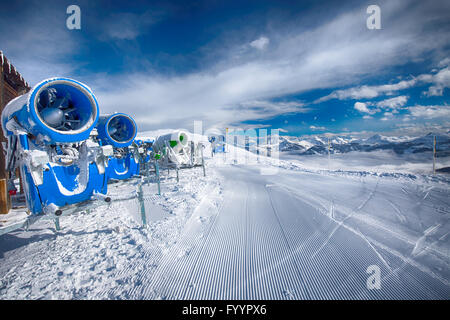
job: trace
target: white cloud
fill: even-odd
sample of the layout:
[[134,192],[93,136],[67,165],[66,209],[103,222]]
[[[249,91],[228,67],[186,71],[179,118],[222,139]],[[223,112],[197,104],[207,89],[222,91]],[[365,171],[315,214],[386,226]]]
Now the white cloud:
[[379,120],[383,121],[392,120],[393,118],[393,113],[391,112],[384,112],[383,117]]
[[311,125],[309,128],[312,130],[316,131],[317,130],[322,131],[327,130],[327,128],[322,126],[317,126]]
[[[114,75],[104,73],[94,74],[81,73],[83,65],[72,60],[72,55],[80,55],[90,45],[65,29],[53,27],[60,24],[59,16],[49,11],[52,33],[48,29],[47,16],[41,15],[35,19],[23,19],[28,22],[17,25],[18,38],[10,41],[0,35],[0,39],[7,55],[30,82],[36,82],[46,77],[59,75],[76,77],[77,72],[82,75],[80,79],[92,87],[99,100],[103,113],[122,110],[134,116],[142,129],[184,126],[188,121],[201,119],[217,124],[226,124],[256,118],[269,117],[288,112],[303,112],[307,109],[296,102],[279,103],[270,106],[272,99],[288,94],[295,94],[311,90],[353,85],[399,65],[422,58],[424,52],[433,54],[448,43],[449,34],[445,29],[432,37],[423,29],[430,17],[439,22],[445,11],[440,8],[429,10],[425,16],[422,9],[430,4],[420,4],[407,10],[410,4],[388,1],[383,4],[384,21],[391,26],[380,32],[369,32],[361,18],[362,6],[327,20],[317,22],[313,28],[306,28],[300,24],[282,31],[273,29],[264,36],[251,42],[236,35],[234,47],[230,45],[224,53],[222,44],[214,48],[208,47],[206,61],[220,52],[220,60],[209,63],[207,68],[184,74],[170,73],[161,73],[151,69]],[[143,33],[148,25],[141,25],[129,15],[123,18],[123,34],[119,34],[121,27],[120,22],[110,28],[100,25],[99,32],[113,39],[134,39]],[[380,92],[389,93],[411,86],[412,79],[382,86],[358,86],[347,96],[354,97],[376,97]],[[13,18],[9,20],[0,19],[1,30],[16,24]],[[249,48],[267,48],[270,42],[270,49],[259,55]],[[335,96],[345,98],[348,94],[341,92]],[[142,55],[136,65],[147,59]],[[239,50],[244,47],[248,50]]]
[[[391,27],[381,32],[368,32],[365,28],[361,28],[360,8],[350,11],[312,29],[301,28],[280,33],[274,32],[264,37],[270,38],[271,50],[265,52],[264,56],[256,56],[250,51],[229,50],[230,54],[209,69],[183,75],[169,76],[153,73],[145,73],[133,74],[115,79],[108,77],[108,83],[114,83],[113,89],[98,91],[99,98],[105,110],[115,110],[125,106],[138,116],[137,121],[143,126],[149,127],[175,125],[189,121],[193,118],[218,123],[236,122],[253,117],[261,118],[269,110],[268,117],[287,112],[294,112],[290,106],[274,108],[255,107],[247,102],[266,101],[288,94],[304,92],[308,90],[348,85],[387,70],[391,67],[419,58],[425,52],[429,52],[441,47],[448,42],[443,33],[432,40],[423,31],[423,20],[416,18],[421,15],[420,6],[414,10],[404,10],[408,5],[389,2],[385,2],[385,9],[391,16]],[[380,92],[389,93],[413,86],[418,79],[414,78],[386,85],[356,87],[348,96],[359,97],[377,97]],[[211,52],[224,49],[220,46],[207,49]],[[236,48],[250,45],[237,42]],[[262,40],[254,43],[254,45],[267,42]],[[106,87],[103,82],[98,86]],[[407,44],[409,50],[403,50]],[[366,106],[370,114],[374,113]],[[386,15],[385,22],[390,18]]]
[[438,67],[442,68],[450,66],[450,57],[447,57],[445,58],[439,62]]
[[411,121],[411,117],[408,115],[407,115],[403,117],[402,120],[403,122],[407,122]]
[[153,25],[160,21],[164,15],[161,11],[156,10],[152,10],[141,13],[137,13],[123,12],[110,14],[106,20],[102,21],[101,26],[103,33],[101,36],[106,36],[106,40],[114,39],[117,40],[132,40],[136,38],[147,30],[149,26]]
[[367,108],[367,104],[362,102],[356,102],[354,105],[354,109],[358,110],[360,112],[365,113],[372,114],[375,112]]
[[[285,113],[310,111],[299,101],[275,102],[263,99],[253,99],[257,96],[264,96],[260,93],[270,91],[270,86],[272,79],[277,77],[276,73],[263,72],[258,65],[247,65],[247,66],[229,70],[217,74],[203,73],[174,78],[150,77],[145,75],[125,77],[117,81],[116,86],[124,86],[119,90],[107,90],[95,91],[104,112],[112,112],[117,110],[126,109],[135,116],[139,125],[145,128],[161,126],[172,127],[195,120],[204,120],[206,125],[211,125],[219,123],[226,125],[242,121],[254,119],[265,119]],[[254,81],[255,74],[259,74],[259,81]]]
[[[392,84],[388,84],[373,86],[362,85],[362,86],[347,88],[349,89],[336,90],[327,95],[315,100],[314,103],[319,103],[333,99],[343,100],[352,99],[370,99],[385,95],[392,95],[399,91],[414,87],[415,86],[429,83],[433,84],[423,93],[428,96],[443,96],[443,90],[450,87],[450,69],[447,67],[440,70],[435,74],[422,74],[409,80],[403,80]],[[402,106],[406,103],[408,96],[399,96],[399,97],[383,100],[376,104],[380,107],[396,108]],[[438,65],[441,65],[448,60],[444,60]],[[394,106],[396,104],[399,106]]]
[[392,98],[383,100],[376,103],[377,107],[383,108],[396,109],[404,106],[408,100],[408,96],[399,96]]
[[260,100],[254,100],[252,101],[247,101],[237,104],[237,106],[230,108],[237,110],[244,113],[246,118],[253,119],[257,119],[268,118],[280,114],[296,112],[297,113],[302,113],[310,111],[310,109],[305,107],[303,103],[293,101],[289,102],[275,102]]
[[391,95],[400,90],[406,89],[412,87],[417,84],[417,80],[418,79],[414,78],[410,80],[403,80],[399,82],[393,84],[389,84],[374,86],[369,86],[365,85],[342,90],[338,90],[334,91],[328,95],[320,98],[315,101],[315,103],[318,103],[333,99],[337,99],[341,100],[352,99],[375,98],[381,95]]
[[75,71],[75,66],[71,65],[67,60],[71,55],[79,52],[79,44],[83,45],[82,41],[77,43],[74,33],[78,32],[69,33],[65,25],[65,19],[61,22],[59,13],[64,13],[65,11],[58,12],[56,8],[52,7],[39,14],[31,10],[31,5],[21,14],[21,19],[17,19],[17,15],[7,11],[0,12],[0,30],[6,31],[14,29],[14,36],[9,32],[0,32],[0,43],[4,54],[22,75],[29,84],[33,85],[41,81],[46,78],[57,76],[70,76]]
[[450,88],[450,70],[448,67],[441,70],[436,74],[432,77],[431,82],[433,83],[425,93],[425,95],[430,96],[442,96],[443,94],[444,89],[449,88]]
[[261,50],[265,49],[268,45],[270,41],[269,38],[265,37],[266,36],[261,36],[261,37],[251,42],[250,45],[252,47]]
[[428,106],[416,105],[418,106],[408,107],[409,113],[410,111],[411,116],[418,118],[432,119],[441,118],[450,118],[450,106]]

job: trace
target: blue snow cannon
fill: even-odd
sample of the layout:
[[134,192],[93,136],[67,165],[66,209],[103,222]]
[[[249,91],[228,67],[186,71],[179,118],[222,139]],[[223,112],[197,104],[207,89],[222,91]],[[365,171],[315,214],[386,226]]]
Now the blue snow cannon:
[[224,153],[225,151],[225,137],[222,135],[211,135],[213,136],[209,136],[208,140],[211,144],[211,151],[213,154],[216,153]]
[[142,161],[140,162],[145,164],[151,162],[152,146],[155,140],[151,139],[135,139],[134,143],[138,149],[140,156],[141,160]]
[[124,148],[130,146],[133,142],[136,136],[137,132],[137,126],[133,118],[126,114],[122,113],[117,113],[110,115],[101,115],[97,125],[98,137],[102,144],[109,144],[116,148]]
[[80,142],[87,139],[98,120],[99,110],[97,101],[90,88],[78,81],[65,78],[53,78],[42,81],[27,93],[14,99],[7,105],[2,113],[2,126],[6,137],[14,134],[14,132],[7,129],[6,123],[13,118],[26,132],[44,144]]
[[124,180],[139,174],[139,155],[132,145],[137,133],[137,126],[133,118],[126,114],[122,113],[117,113],[110,115],[104,115],[100,116],[97,126],[98,136],[99,143],[103,146],[108,145],[112,146],[114,150],[114,154],[109,158],[109,162],[106,170],[108,179]]
[[11,175],[9,179],[14,179],[15,168],[20,168],[27,205],[32,214],[49,213],[58,215],[62,213],[61,207],[85,201],[107,193],[107,182],[105,166],[108,156],[112,154],[112,149],[102,147],[88,142],[88,138],[98,122],[99,112],[98,103],[91,89],[81,82],[66,78],[52,78],[43,81],[38,84],[27,93],[9,102],[3,111],[1,117],[3,132],[8,141],[6,165],[6,170]]

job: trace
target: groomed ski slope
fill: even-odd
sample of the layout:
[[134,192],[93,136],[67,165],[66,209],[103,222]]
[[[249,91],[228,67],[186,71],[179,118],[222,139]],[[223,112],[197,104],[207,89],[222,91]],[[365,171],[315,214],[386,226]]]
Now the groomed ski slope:
[[[277,175],[277,183],[273,183],[273,176],[260,176],[258,168],[243,167],[219,168],[220,173],[225,177],[223,202],[217,209],[208,227],[200,234],[189,228],[168,254],[163,257],[156,271],[149,276],[145,273],[137,279],[146,285],[133,293],[132,298],[171,299],[368,299],[372,298],[391,299],[427,299],[448,298],[450,293],[448,283],[445,279],[433,274],[433,270],[403,263],[396,265],[395,260],[409,259],[392,248],[381,249],[382,245],[376,240],[361,234],[358,227],[352,228],[351,215],[363,220],[364,209],[381,198],[385,199],[387,193],[377,190],[380,182],[376,179],[370,186],[364,185],[341,201],[335,201],[332,205],[330,215],[320,211],[324,209],[314,204],[314,196],[307,196],[302,200],[302,188],[309,189],[308,183],[315,182],[306,174],[284,171]],[[367,275],[366,270],[369,265],[379,265],[382,275],[382,290],[368,290],[366,286]],[[194,214],[193,218],[198,220],[205,215],[210,215],[211,207],[206,200]],[[356,225],[367,228],[367,233],[380,231],[373,220],[362,223],[357,221]],[[349,211],[346,221],[341,223],[339,208],[345,202],[350,205],[344,208]],[[385,236],[396,237],[402,236],[384,230]],[[336,183],[333,178],[328,178],[327,184]],[[350,206],[354,198],[355,208]],[[414,245],[412,238],[410,245]]]
[[[148,196],[155,207],[152,212],[160,211],[146,229],[140,228],[133,206],[124,202],[111,208],[100,208],[90,213],[61,219],[64,229],[56,234],[44,222],[27,233],[20,231],[0,237],[0,299],[32,298],[135,299],[450,299],[449,240],[450,189],[447,179],[397,174],[374,174],[367,172],[332,172],[306,169],[291,162],[274,162],[263,157],[258,164],[223,164],[218,155],[207,161],[207,177],[203,177],[199,168],[180,171],[180,184],[176,183],[173,173],[163,179],[163,196]],[[369,275],[366,271],[370,265],[377,265],[381,271],[381,290],[368,290],[366,283]],[[111,188],[111,195],[124,195],[134,188],[131,181]],[[260,167],[278,168],[276,175],[260,175]],[[148,194],[154,194],[153,186],[146,190]]]

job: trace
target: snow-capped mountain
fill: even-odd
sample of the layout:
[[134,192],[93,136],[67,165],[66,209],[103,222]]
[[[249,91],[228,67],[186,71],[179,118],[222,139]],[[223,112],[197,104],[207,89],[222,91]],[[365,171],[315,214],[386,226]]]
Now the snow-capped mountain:
[[279,146],[281,151],[290,150],[290,151],[294,150],[298,150],[305,151],[314,146],[315,144],[308,141],[302,140],[293,140],[282,137],[280,137],[280,146]]
[[[432,152],[433,148],[433,140],[436,135],[436,143],[437,157],[441,157],[450,156],[450,134],[439,134],[429,133],[421,137],[412,138],[407,136],[395,137],[390,137],[377,134],[365,139],[357,139],[350,136],[335,136],[330,139],[330,153],[344,153],[352,151],[361,151],[368,152],[378,150],[393,150],[396,154]],[[297,154],[303,154],[307,155],[314,154],[324,154],[328,153],[328,138],[323,136],[305,137],[290,137],[280,136],[280,151],[285,152],[294,152]]]

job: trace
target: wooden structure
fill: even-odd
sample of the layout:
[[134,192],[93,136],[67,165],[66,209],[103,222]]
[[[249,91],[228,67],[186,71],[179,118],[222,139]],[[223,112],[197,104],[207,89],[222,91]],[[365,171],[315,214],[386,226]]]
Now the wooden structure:
[[[0,51],[0,115],[7,103],[16,97],[28,92],[30,88],[28,84],[12,64],[4,55],[2,51]],[[7,142],[7,141],[3,134],[3,131],[0,132],[0,205],[0,214],[7,214],[11,206],[7,183],[9,177],[9,173],[5,171],[5,156],[6,150],[3,149],[3,144]]]

